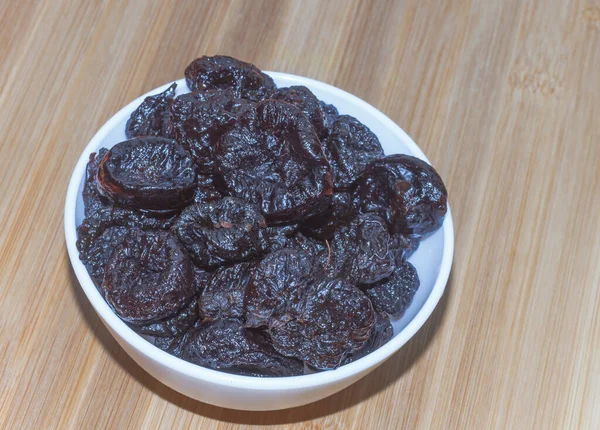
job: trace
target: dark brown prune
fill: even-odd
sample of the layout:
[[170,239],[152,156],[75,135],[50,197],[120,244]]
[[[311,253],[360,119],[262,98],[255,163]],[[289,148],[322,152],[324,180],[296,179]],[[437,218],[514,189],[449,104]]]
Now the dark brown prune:
[[325,279],[320,282],[311,284],[307,288],[296,290],[292,299],[288,300],[285,312],[275,312],[269,320],[268,330],[275,350],[284,355],[304,360],[308,365],[320,370],[334,369],[338,367],[345,356],[362,348],[369,338],[374,324],[374,312],[370,301],[358,288],[342,279]]
[[214,319],[229,318],[235,318],[242,319],[245,313],[244,308],[244,304],[247,287],[252,275],[253,267],[253,263],[242,263],[217,269],[212,276],[200,299],[199,311],[202,318],[210,318]]
[[200,297],[202,293],[208,286],[211,280],[213,273],[200,268],[194,266],[194,281],[193,281],[197,296]]
[[291,376],[303,374],[303,362],[279,354],[270,346],[267,340],[259,333],[245,328],[238,319],[222,319],[215,321],[207,320],[184,335],[181,347],[174,346],[175,353],[179,349],[184,360],[206,367],[218,370],[250,376]]
[[353,219],[351,223],[337,230],[330,244],[331,251],[330,262],[327,268],[328,274],[333,277],[340,276],[355,284],[373,283],[389,276],[395,268],[394,256],[390,247],[391,242],[385,221],[380,217],[374,214],[362,214]]
[[143,213],[110,205],[97,210],[83,220],[81,224],[77,229],[78,238],[76,244],[80,254],[80,259],[87,258],[87,255],[95,240],[101,236],[106,230],[112,227],[127,227],[137,230],[148,230],[169,229],[174,220],[173,216],[156,217]]
[[132,329],[140,334],[158,337],[169,337],[178,336],[183,334],[198,321],[198,299],[194,296],[190,303],[174,315],[158,321],[146,324],[135,325],[133,324],[129,324]]
[[267,255],[256,267],[247,288],[245,301],[246,311],[246,326],[251,327],[266,326],[272,314],[278,312],[285,306],[294,290],[304,288],[311,276],[312,269],[311,258],[305,252],[285,248]]
[[189,93],[177,97],[171,105],[170,114],[170,136],[175,139],[189,151],[201,172],[211,175],[214,171],[213,150],[222,135],[232,127],[240,115],[252,107],[253,103],[235,99],[232,91],[223,91],[213,90],[211,91]]
[[107,263],[103,282],[100,289],[106,301],[120,318],[125,322],[136,325],[145,325],[172,317],[187,305],[195,295],[193,265],[184,249],[170,233],[163,231],[142,232],[138,231],[128,237],[116,247]]
[[295,224],[290,225],[276,226],[270,226],[261,230],[261,234],[260,238],[261,248],[265,253],[270,253],[288,247],[290,239],[296,232],[298,226]]
[[97,187],[97,173],[100,162],[108,150],[102,147],[97,153],[91,153],[86,169],[86,178],[84,184],[83,192],[84,210],[85,216],[88,216],[100,209],[106,208],[111,205],[110,201],[99,193]]
[[346,357],[342,363],[344,365],[362,358],[367,355],[376,350],[388,342],[393,336],[393,328],[387,314],[380,312],[375,312],[375,322],[369,338],[362,348]]
[[386,219],[392,232],[422,235],[433,231],[441,226],[447,210],[447,192],[442,180],[433,167],[418,158],[402,154],[396,154],[371,162],[356,182],[356,188],[353,196],[355,208],[364,213],[376,213]]
[[223,195],[214,183],[213,179],[211,176],[199,174],[197,180],[197,184],[193,199],[193,203],[205,203],[222,199]]
[[382,312],[385,312],[395,317],[401,316],[410,305],[415,294],[419,287],[420,283],[416,270],[411,263],[404,261],[394,271],[390,277],[373,284],[362,286],[365,293],[371,300],[375,309]]
[[391,236],[391,245],[392,251],[394,255],[397,267],[402,262],[409,258],[418,248],[421,240],[421,236],[417,235],[406,235],[399,233]]
[[107,261],[111,256],[115,247],[119,245],[129,233],[129,227],[119,226],[109,227],[103,231],[100,235],[89,243],[89,246],[81,250],[80,255],[80,259],[85,265],[92,279],[97,286],[102,284],[104,277],[104,272]]
[[181,145],[172,140],[156,137],[145,137],[133,139],[119,143],[108,151],[100,163],[98,171],[98,186],[102,194],[108,197],[117,204],[129,208],[150,211],[170,211],[180,209],[192,201],[196,185],[196,172],[194,164],[191,158]]
[[170,112],[169,114],[170,105],[175,96],[177,84],[175,82],[163,92],[158,94],[146,97],[137,109],[133,111],[125,127],[125,134],[128,139],[143,136],[154,136],[169,137],[169,128]]
[[310,121],[314,128],[320,138],[326,137],[328,133],[325,123],[326,122],[326,118],[319,101],[313,93],[309,89],[304,86],[291,86],[293,87],[279,88],[269,98],[279,100],[292,104],[302,111]]
[[333,104],[328,104],[322,101],[320,101],[321,108],[325,115],[325,127],[329,135],[333,127],[335,120],[339,115],[337,108]]
[[265,74],[252,64],[244,62],[228,56],[222,56],[218,55],[212,57],[204,56],[194,60],[188,66],[185,71],[185,78],[187,84],[191,91],[198,90],[225,89],[229,88],[233,89],[237,98],[244,98],[255,101],[260,101],[268,97],[271,92],[276,88],[272,78]]
[[338,190],[348,190],[370,162],[384,156],[384,152],[376,135],[367,127],[355,118],[347,115],[341,115],[336,118],[329,137],[322,142],[324,152],[332,168],[334,188]]
[[350,220],[354,216],[354,212],[352,204],[352,198],[350,193],[338,192],[333,194],[330,204],[323,213],[310,218],[303,222],[301,226],[301,231],[307,235],[322,240],[324,240],[332,238],[336,229]]
[[256,108],[246,113],[234,127],[222,137],[215,151],[215,155],[218,172],[232,195],[257,204],[270,223],[291,223],[321,212],[327,207],[332,191],[331,169],[324,155],[318,138],[312,126],[302,112],[290,104],[275,100],[267,100],[258,104]]
[[182,212],[173,227],[173,231],[189,252],[197,265],[208,268],[219,266],[228,263],[244,261],[260,253],[260,229],[266,227],[265,219],[256,206],[238,198],[227,197],[217,201],[191,205]]

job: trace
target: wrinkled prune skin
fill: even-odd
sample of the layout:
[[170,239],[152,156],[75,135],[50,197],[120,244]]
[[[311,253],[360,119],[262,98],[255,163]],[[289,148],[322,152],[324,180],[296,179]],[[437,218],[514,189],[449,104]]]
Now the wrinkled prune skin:
[[89,216],[98,210],[108,207],[112,204],[109,200],[98,192],[97,185],[97,178],[98,166],[108,150],[102,147],[97,153],[91,153],[86,169],[86,177],[83,191],[84,211],[85,217]]
[[212,177],[211,176],[199,174],[197,178],[197,184],[193,199],[193,203],[205,203],[222,199],[224,196],[220,190],[216,186]]
[[380,312],[375,312],[375,322],[369,338],[362,348],[346,357],[342,363],[344,365],[357,360],[367,355],[376,350],[388,342],[393,336],[393,328],[387,314]]
[[340,192],[335,192],[328,207],[323,213],[310,218],[304,221],[301,226],[301,231],[307,235],[322,240],[331,239],[338,228],[342,225],[347,223],[355,214],[352,203],[352,197],[350,193]]
[[192,61],[185,70],[185,77],[188,87],[193,91],[197,90],[202,91],[214,89],[225,89],[229,88],[233,89],[236,97],[248,99],[254,101],[260,101],[268,97],[272,91],[276,88],[272,78],[264,73],[252,64],[248,63],[226,56],[217,55],[212,57],[204,56]]
[[169,137],[170,105],[175,96],[177,84],[175,82],[163,92],[158,94],[146,97],[137,109],[133,111],[125,127],[125,134],[128,139],[144,136],[152,136]]
[[261,231],[260,241],[262,250],[266,253],[270,253],[285,248],[289,246],[290,240],[295,233],[298,227],[295,223],[291,225],[275,226],[269,226]]
[[349,190],[354,182],[371,161],[384,157],[384,152],[376,135],[367,127],[355,118],[348,115],[341,115],[336,118],[329,137],[323,141],[323,149],[333,171],[333,181],[335,190]]
[[220,319],[223,318],[234,318],[243,319],[245,314],[245,307],[244,305],[246,292],[254,267],[253,263],[241,263],[232,266],[224,267],[217,269],[212,276],[200,299],[199,311],[202,318]]
[[321,108],[325,115],[325,120],[324,124],[328,134],[330,133],[333,127],[335,120],[339,115],[337,108],[333,104],[328,104],[322,101],[320,101]]
[[226,197],[221,200],[191,205],[182,212],[173,227],[173,232],[188,251],[197,265],[206,268],[212,268],[228,263],[241,262],[261,253],[260,242],[260,230],[267,226],[264,218],[256,206],[234,197]]
[[395,259],[390,246],[391,241],[385,221],[380,217],[374,214],[362,214],[353,219],[351,223],[338,229],[330,243],[331,251],[330,263],[327,269],[329,276],[341,276],[355,284],[370,284],[390,276],[395,267]]
[[391,236],[391,243],[392,251],[394,254],[396,265],[398,266],[404,261],[408,259],[418,248],[420,244],[421,236],[417,235],[406,235],[399,233]]
[[314,129],[304,114],[295,107],[287,103],[275,100],[267,100],[258,104],[256,108],[246,113],[230,131],[224,134],[215,151],[216,164],[220,176],[232,195],[257,204],[269,222],[273,224],[289,224],[326,210],[332,191],[331,169],[322,151],[321,145]]
[[353,196],[355,208],[364,213],[376,213],[386,219],[392,232],[421,235],[434,231],[442,225],[444,217],[447,211],[447,191],[440,177],[433,167],[418,158],[402,154],[394,154],[372,162],[356,181],[356,188]]
[[293,86],[277,89],[269,98],[279,100],[292,104],[301,110],[309,120],[313,126],[319,138],[325,138],[328,134],[328,130],[326,126],[326,117],[319,100],[317,98],[309,89],[304,86]]
[[[291,376],[303,374],[303,363],[292,358],[282,356],[273,349],[261,334],[245,328],[238,319],[221,319],[216,321],[206,320],[196,328],[192,329],[185,335],[180,348],[182,358],[187,361],[217,370],[236,373],[249,376]],[[176,346],[173,350],[178,351]]]
[[257,327],[266,326],[273,313],[281,313],[287,304],[295,290],[304,288],[311,278],[312,266],[310,256],[301,251],[285,248],[267,255],[255,268],[246,291],[245,303],[246,309],[246,327]]
[[196,294],[199,298],[203,292],[208,286],[212,278],[213,272],[210,272],[195,266],[194,267],[194,278],[193,282]]
[[108,304],[123,321],[135,325],[147,325],[173,316],[186,306],[195,295],[193,265],[184,249],[169,232],[161,231],[142,232],[137,230],[116,247],[107,263],[103,282],[100,290]]
[[174,315],[165,319],[147,324],[137,325],[129,324],[132,329],[140,334],[158,337],[170,337],[179,336],[183,334],[198,321],[198,299],[194,296],[190,303]]
[[105,267],[115,248],[131,233],[129,228],[124,226],[113,226],[106,229],[96,238],[89,243],[89,246],[81,250],[80,255],[80,259],[85,265],[92,279],[97,287],[103,283]]
[[320,282],[311,284],[307,288],[295,290],[292,298],[288,302],[284,312],[276,312],[270,317],[268,331],[271,337],[275,350],[284,355],[304,360],[308,365],[320,370],[336,369],[347,355],[362,348],[369,338],[374,324],[374,312],[370,301],[358,288],[342,279],[325,279]]
[[410,262],[403,261],[396,269],[389,278],[380,281],[370,285],[362,286],[365,293],[371,300],[375,309],[381,312],[385,312],[395,317],[401,316],[410,305],[415,294],[419,287],[420,283],[416,270]]
[[137,210],[166,212],[181,209],[192,201],[196,185],[196,169],[191,158],[181,145],[172,140],[158,137],[144,137],[129,140],[119,143],[108,151],[100,163],[98,170],[98,187],[100,192],[118,205]]
[[214,163],[213,150],[223,134],[234,125],[239,115],[252,108],[254,104],[249,101],[235,98],[232,90],[212,90],[210,91],[189,93],[178,96],[171,105],[170,112],[170,122],[169,135],[183,145],[191,154],[200,171],[205,174],[214,174]]

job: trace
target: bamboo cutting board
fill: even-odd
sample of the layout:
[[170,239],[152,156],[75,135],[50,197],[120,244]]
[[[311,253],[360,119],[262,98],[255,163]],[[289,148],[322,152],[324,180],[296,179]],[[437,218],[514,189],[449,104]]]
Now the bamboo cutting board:
[[[597,357],[600,339],[600,0],[446,1],[156,1],[3,1],[0,11],[0,427],[10,429],[37,428],[231,428],[257,426],[316,428],[476,428],[599,428],[600,362]],[[70,267],[63,238],[62,213],[67,183],[78,156],[98,128],[124,104],[149,90],[181,76],[186,65],[197,56],[218,53],[236,56],[266,69],[293,73],[325,81],[359,96],[386,113],[417,141],[448,185],[456,228],[456,251],[452,275],[445,296],[428,322],[406,346],[372,374],[337,395],[301,408],[265,413],[226,410],[193,401],[160,384],[137,366],[112,339],[83,295]]]

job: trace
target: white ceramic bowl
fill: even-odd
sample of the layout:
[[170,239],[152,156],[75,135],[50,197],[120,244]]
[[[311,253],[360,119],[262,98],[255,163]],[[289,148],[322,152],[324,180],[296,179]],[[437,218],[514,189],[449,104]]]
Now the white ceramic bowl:
[[[402,318],[393,322],[394,336],[387,344],[361,359],[332,371],[293,377],[261,378],[233,375],[198,366],[175,357],[157,348],[132,330],[113,313],[96,288],[81,261],[76,246],[76,229],[85,215],[82,194],[86,166],[90,154],[103,147],[109,148],[125,139],[124,126],[132,111],[149,95],[164,91],[169,83],[133,101],[113,116],[94,136],[81,155],[70,180],[65,204],[65,230],[68,252],[76,275],[88,299],[106,326],[124,350],[143,368],[162,383],[188,396],[204,402],[223,407],[248,410],[273,410],[294,407],[316,401],[340,391],[376,368],[404,345],[426,321],[441,298],[449,276],[453,255],[454,242],[452,217],[449,209],[442,227],[423,241],[410,260],[417,270],[421,283],[412,303]],[[406,153],[428,161],[424,154],[404,131],[378,110],[356,97],[330,85],[306,78],[283,73],[267,72],[279,86],[305,85],[320,99],[335,105],[341,113],[354,116],[368,126],[378,137],[386,154]],[[178,80],[177,94],[189,92],[184,80]]]

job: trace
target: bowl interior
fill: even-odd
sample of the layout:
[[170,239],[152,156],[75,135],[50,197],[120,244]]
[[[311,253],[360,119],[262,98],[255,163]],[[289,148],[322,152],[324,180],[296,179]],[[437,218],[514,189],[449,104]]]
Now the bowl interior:
[[[418,249],[408,260],[416,267],[420,280],[420,286],[410,306],[401,318],[392,321],[394,329],[394,339],[374,353],[369,355],[380,354],[378,358],[371,357],[370,365],[380,362],[396,350],[411,337],[425,321],[437,303],[445,286],[452,258],[453,245],[452,222],[449,211],[443,227],[437,230],[422,241]],[[386,154],[403,153],[415,156],[428,161],[423,153],[406,133],[388,118],[374,108],[357,98],[341,90],[323,83],[302,77],[280,73],[268,72],[280,87],[296,85],[305,85],[320,99],[337,107],[340,113],[354,116],[366,125],[377,135]],[[126,122],[132,112],[147,95],[163,92],[171,83],[156,89],[132,102],[113,117],[98,133],[82,154],[76,173],[81,166],[87,162],[90,154],[103,147],[109,148],[126,139],[124,131]],[[76,198],[74,220],[78,227],[84,218],[84,205],[82,195],[84,180],[84,173],[80,178]],[[177,95],[189,92],[184,80],[178,80]],[[93,285],[88,275],[84,281],[79,275],[80,271],[76,270],[81,284]],[[329,373],[334,373],[365,360],[365,358]],[[419,321],[412,321],[423,308],[427,301],[427,309],[419,315]],[[74,235],[68,231],[74,227],[67,225],[67,240]],[[91,290],[84,285],[87,296],[94,302],[90,296]],[[72,259],[76,259],[71,251],[75,247],[69,246]],[[435,297],[430,297],[435,286],[436,292]],[[411,328],[403,332],[412,320]],[[78,261],[73,261],[74,266],[82,264]],[[69,212],[69,197],[66,204]],[[402,340],[396,338],[402,333]]]

